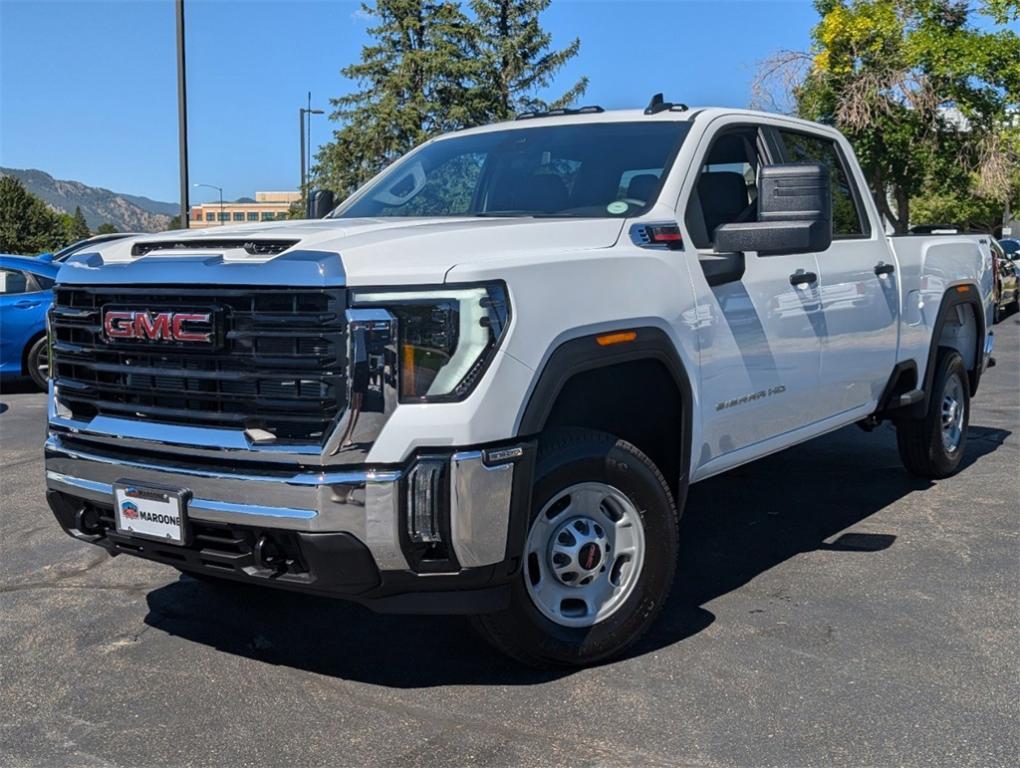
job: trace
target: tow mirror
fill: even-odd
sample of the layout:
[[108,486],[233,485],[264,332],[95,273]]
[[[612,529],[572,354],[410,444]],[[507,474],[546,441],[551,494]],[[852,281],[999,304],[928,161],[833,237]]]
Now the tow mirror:
[[818,164],[782,164],[762,167],[759,172],[757,206],[757,221],[722,224],[715,229],[714,250],[718,253],[755,251],[762,255],[798,254],[826,251],[832,240],[832,198],[828,167]]
[[332,211],[335,206],[333,192],[329,190],[314,190],[309,193],[307,204],[307,219],[320,219],[324,218]]

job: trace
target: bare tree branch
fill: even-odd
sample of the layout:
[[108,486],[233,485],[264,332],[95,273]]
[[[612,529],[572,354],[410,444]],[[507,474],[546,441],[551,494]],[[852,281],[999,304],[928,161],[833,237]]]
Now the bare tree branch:
[[751,84],[750,108],[792,115],[796,110],[795,90],[803,81],[813,64],[813,56],[807,52],[782,50],[759,62],[755,76]]

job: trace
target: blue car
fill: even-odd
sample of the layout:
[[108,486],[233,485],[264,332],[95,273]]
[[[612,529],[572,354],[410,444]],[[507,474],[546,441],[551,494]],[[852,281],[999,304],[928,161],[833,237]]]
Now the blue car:
[[96,235],[73,243],[54,253],[49,252],[40,254],[36,256],[37,260],[52,262],[61,262],[65,261],[72,255],[91,247],[117,240],[135,236],[138,233],[106,233],[108,234]]
[[4,378],[28,375],[40,387],[45,389],[48,375],[48,353],[46,335],[46,314],[52,302],[52,287],[61,264],[41,261],[31,257],[0,255],[0,375]]

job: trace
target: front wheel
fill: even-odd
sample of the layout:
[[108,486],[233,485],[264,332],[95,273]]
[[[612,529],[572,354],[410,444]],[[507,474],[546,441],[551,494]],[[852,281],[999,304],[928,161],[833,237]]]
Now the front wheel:
[[900,420],[896,426],[898,447],[901,459],[909,472],[920,477],[936,479],[953,475],[959,468],[966,446],[970,406],[968,376],[962,357],[954,349],[942,348],[936,360],[936,370],[925,416],[919,419]]
[[501,612],[474,618],[475,627],[499,650],[531,666],[569,665],[580,666],[602,661],[621,653],[645,632],[665,603],[676,567],[678,543],[678,514],[668,486],[653,462],[632,445],[607,434],[580,430],[554,432],[541,441],[535,475],[531,518],[520,577],[512,585],[511,605]]

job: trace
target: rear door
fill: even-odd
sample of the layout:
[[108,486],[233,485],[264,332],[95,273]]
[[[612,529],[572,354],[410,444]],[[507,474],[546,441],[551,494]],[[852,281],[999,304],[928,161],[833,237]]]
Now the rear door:
[[817,255],[819,270],[819,292],[824,330],[821,336],[821,362],[819,378],[825,410],[834,415],[876,403],[888,381],[896,361],[900,290],[896,259],[881,233],[874,231],[862,196],[868,192],[859,188],[846,156],[837,142],[827,136],[782,128],[778,132],[785,163],[818,163],[829,167],[832,190],[833,220],[833,241],[829,249]]

